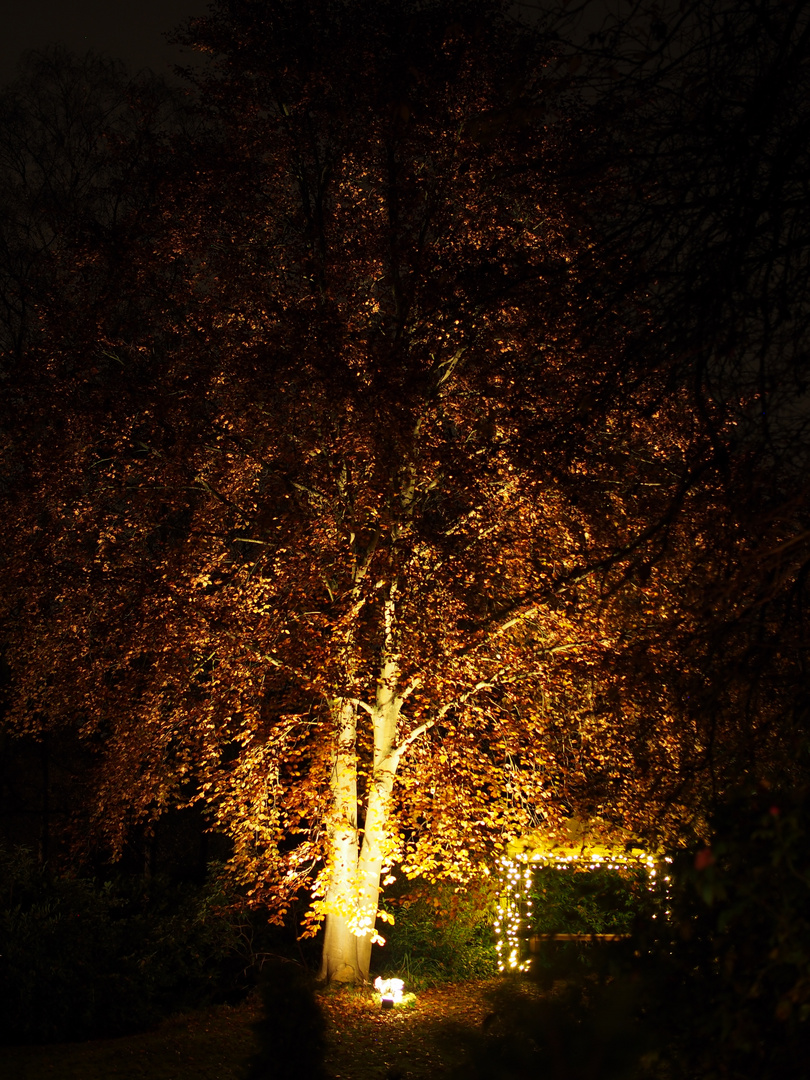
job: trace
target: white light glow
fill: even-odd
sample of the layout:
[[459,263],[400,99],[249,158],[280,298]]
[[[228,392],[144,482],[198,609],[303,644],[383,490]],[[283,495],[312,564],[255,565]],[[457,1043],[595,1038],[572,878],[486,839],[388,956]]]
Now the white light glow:
[[394,1004],[400,1003],[403,998],[404,983],[402,979],[394,978],[384,979],[378,976],[374,984],[375,988],[380,994],[383,1001],[390,1001]]

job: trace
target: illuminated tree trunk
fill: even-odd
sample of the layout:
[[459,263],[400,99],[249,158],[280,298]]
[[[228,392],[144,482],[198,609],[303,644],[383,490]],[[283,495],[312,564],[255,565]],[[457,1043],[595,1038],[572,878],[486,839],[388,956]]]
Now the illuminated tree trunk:
[[357,719],[357,704],[353,701],[338,699],[331,704],[337,727],[336,747],[331,780],[333,807],[328,825],[330,865],[329,885],[325,898],[327,911],[320,978],[325,981],[353,983],[361,978],[357,953],[357,937],[352,931],[352,916],[357,901],[354,894],[358,860],[356,723]]
[[389,854],[389,840],[387,827],[390,797],[398,758],[397,754],[391,754],[387,759],[383,759],[375,771],[366,811],[366,826],[358,865],[359,907],[362,924],[369,931],[358,938],[357,953],[361,978],[367,979],[370,965],[370,957],[377,914],[381,875]]
[[386,605],[386,649],[377,683],[375,706],[372,711],[374,738],[374,752],[373,771],[367,800],[363,841],[359,857],[358,879],[360,889],[359,904],[363,925],[370,930],[358,940],[358,958],[363,979],[368,977],[371,949],[376,921],[382,871],[392,854],[388,829],[390,800],[400,755],[396,746],[397,728],[401,700],[397,695],[399,675],[398,657],[393,651],[393,588],[392,595]]
[[388,830],[390,799],[401,751],[396,745],[397,723],[402,700],[398,695],[399,659],[394,649],[395,583],[384,606],[384,644],[373,707],[362,705],[369,713],[373,727],[374,745],[373,768],[368,790],[362,844],[358,844],[357,812],[356,705],[339,702],[341,722],[333,780],[335,819],[330,839],[332,850],[332,870],[328,892],[321,974],[322,980],[340,982],[368,981],[371,949],[374,939],[382,870],[392,855]]

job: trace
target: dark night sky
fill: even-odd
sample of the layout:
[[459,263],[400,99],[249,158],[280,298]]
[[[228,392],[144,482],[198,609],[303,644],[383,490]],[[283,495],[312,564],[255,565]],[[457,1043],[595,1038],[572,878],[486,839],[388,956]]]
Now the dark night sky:
[[17,61],[22,51],[58,41],[74,52],[83,53],[90,49],[122,58],[132,70],[148,67],[164,73],[174,63],[185,62],[179,50],[169,47],[162,35],[190,15],[201,14],[207,10],[209,0],[0,0],[0,83],[13,79]]
[[[202,14],[208,10],[210,0],[0,0],[0,84],[14,78],[17,61],[24,50],[59,42],[72,51],[81,54],[92,49],[124,60],[132,71],[147,67],[166,74],[174,63],[189,63],[189,54],[169,46],[163,35],[191,15]],[[578,33],[598,27],[608,10],[621,10],[630,0],[590,0],[587,17],[580,22]],[[675,0],[662,0],[663,5],[672,4]]]

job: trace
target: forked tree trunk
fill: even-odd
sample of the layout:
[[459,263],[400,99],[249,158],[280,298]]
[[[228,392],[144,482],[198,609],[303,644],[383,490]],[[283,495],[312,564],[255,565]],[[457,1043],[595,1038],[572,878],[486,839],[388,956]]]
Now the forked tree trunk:
[[401,751],[396,745],[397,725],[402,699],[397,694],[399,674],[398,658],[393,647],[394,584],[385,605],[384,624],[384,647],[373,707],[364,706],[371,718],[374,741],[373,769],[368,788],[362,844],[358,842],[357,811],[356,703],[340,700],[333,706],[338,723],[338,741],[332,778],[333,816],[330,828],[331,874],[326,899],[327,909],[320,978],[332,982],[367,982],[369,977],[370,959],[378,908],[381,872],[390,858],[388,824],[391,794]]
[[[382,870],[389,856],[387,823],[389,799],[394,780],[397,758],[395,754],[375,773],[369,794],[362,843],[353,866],[347,858],[335,858],[327,900],[330,909],[325,918],[325,929],[320,977],[323,981],[340,982],[367,982],[369,977],[371,950],[377,915]],[[348,917],[334,909],[349,906]]]

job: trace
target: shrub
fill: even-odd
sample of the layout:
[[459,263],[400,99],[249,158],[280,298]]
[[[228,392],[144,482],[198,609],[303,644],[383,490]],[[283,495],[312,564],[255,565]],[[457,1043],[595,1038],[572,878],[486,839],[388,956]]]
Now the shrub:
[[[545,934],[631,934],[638,930],[639,924],[647,922],[661,908],[660,900],[651,890],[648,872],[642,866],[585,868],[573,864],[560,867],[551,865],[534,867],[527,895],[522,930],[526,937]],[[589,970],[606,969],[622,963],[620,954],[624,952],[617,943],[594,942],[542,941],[533,961],[534,974],[548,987],[560,979],[580,978]]]
[[492,927],[496,888],[491,879],[483,878],[463,886],[448,881],[433,883],[420,879],[405,883],[386,899],[385,910],[394,916],[394,925],[385,927],[386,945],[376,952],[375,961],[380,973],[403,978],[408,989],[418,989],[444,982],[487,977],[496,972],[495,942]]
[[593,1080],[634,1080],[650,1074],[645,1069],[653,1060],[647,1035],[638,1017],[638,987],[626,976],[612,976],[610,981],[589,977],[569,979],[564,987],[553,994],[537,994],[525,978],[508,977],[490,993],[492,1009],[481,1030],[464,1032],[465,1052],[461,1066],[450,1075],[461,1080]]
[[322,1010],[315,996],[311,975],[301,965],[276,960],[265,965],[261,972],[260,991],[263,1009],[261,1018],[254,1026],[260,1048],[251,1063],[245,1080],[327,1080],[324,1062],[327,1046],[326,1023]]
[[246,970],[253,958],[244,951],[243,925],[217,881],[201,888],[155,880],[125,879],[100,883],[90,879],[59,875],[38,866],[28,851],[0,848],[0,1041],[62,1041],[117,1034],[145,1027],[170,1012],[208,1003],[246,986]]
[[532,902],[531,915],[526,917],[528,934],[551,933],[630,933],[639,917],[650,917],[652,906],[647,870],[640,866],[615,869],[604,867],[595,869],[572,867],[541,866],[534,871],[528,897]]

